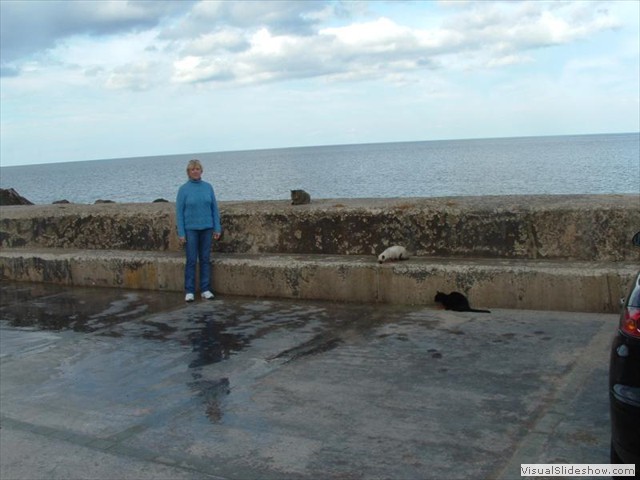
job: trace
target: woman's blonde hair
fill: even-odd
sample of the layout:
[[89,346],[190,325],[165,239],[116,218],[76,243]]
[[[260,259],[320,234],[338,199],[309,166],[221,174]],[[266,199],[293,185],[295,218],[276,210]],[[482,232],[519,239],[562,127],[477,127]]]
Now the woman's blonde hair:
[[199,167],[202,172],[203,170],[203,168],[201,162],[197,159],[193,159],[189,161],[187,166],[186,169],[188,175],[189,170],[193,168],[194,167]]

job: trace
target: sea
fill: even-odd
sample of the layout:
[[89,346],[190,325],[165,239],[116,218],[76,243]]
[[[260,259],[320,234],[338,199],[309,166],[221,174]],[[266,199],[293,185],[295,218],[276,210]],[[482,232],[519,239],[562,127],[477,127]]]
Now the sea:
[[98,200],[109,200],[121,203],[150,202],[159,199],[174,201],[179,186],[186,181],[186,165],[191,158],[200,158],[204,168],[203,179],[213,183],[218,201],[289,200],[291,189],[305,189],[313,199],[435,197],[490,195],[558,194],[640,194],[640,133],[582,135],[404,142],[304,147],[223,152],[196,153],[19,166],[0,167],[0,187],[13,189],[35,204],[49,204],[63,199],[73,203],[94,203]]

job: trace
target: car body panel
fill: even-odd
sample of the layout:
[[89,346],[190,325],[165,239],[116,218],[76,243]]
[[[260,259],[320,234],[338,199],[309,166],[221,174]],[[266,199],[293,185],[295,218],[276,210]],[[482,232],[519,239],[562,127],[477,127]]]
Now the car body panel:
[[611,419],[612,461],[616,460],[622,463],[640,463],[640,336],[624,332],[621,326],[625,317],[625,309],[640,307],[640,271],[632,284],[623,306],[618,330],[612,344],[610,359],[609,378],[610,411]]

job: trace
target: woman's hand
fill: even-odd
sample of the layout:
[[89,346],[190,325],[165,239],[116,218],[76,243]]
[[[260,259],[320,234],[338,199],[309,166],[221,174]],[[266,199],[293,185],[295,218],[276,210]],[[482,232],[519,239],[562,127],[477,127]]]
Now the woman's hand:
[[186,242],[186,237],[179,237],[179,242],[180,246],[184,246]]
[[213,235],[213,239],[218,240],[220,239],[221,235],[220,233],[216,232],[214,232]]

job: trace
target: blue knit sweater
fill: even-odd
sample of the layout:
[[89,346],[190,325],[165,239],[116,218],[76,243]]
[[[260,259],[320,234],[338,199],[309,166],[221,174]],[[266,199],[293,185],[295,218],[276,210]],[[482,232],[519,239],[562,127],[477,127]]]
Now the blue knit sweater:
[[217,233],[221,233],[221,225],[218,207],[214,191],[211,184],[202,180],[190,180],[179,188],[176,201],[176,219],[178,234],[179,237],[185,237],[185,230],[197,230],[212,229]]

